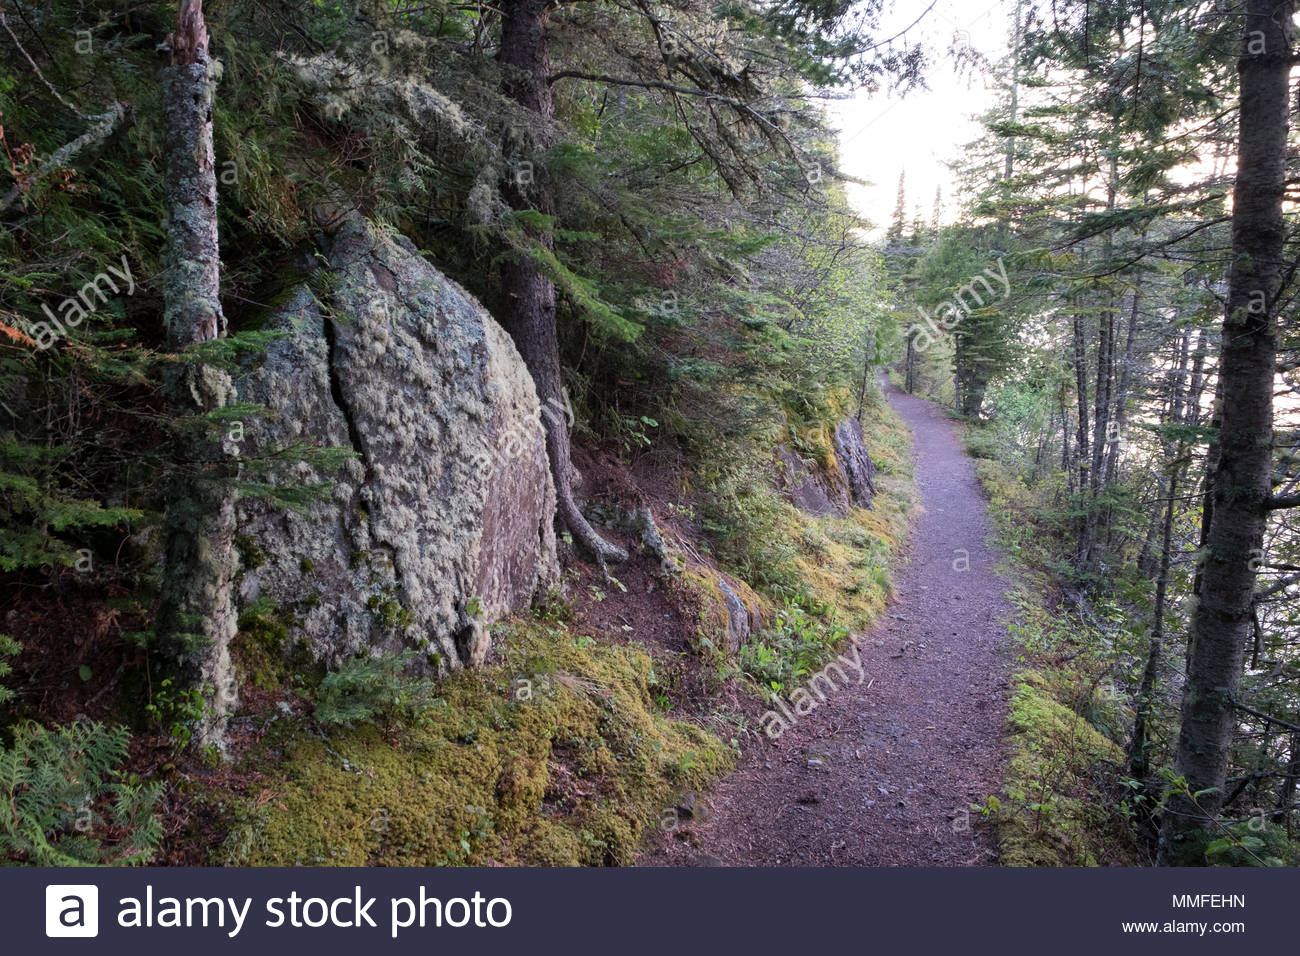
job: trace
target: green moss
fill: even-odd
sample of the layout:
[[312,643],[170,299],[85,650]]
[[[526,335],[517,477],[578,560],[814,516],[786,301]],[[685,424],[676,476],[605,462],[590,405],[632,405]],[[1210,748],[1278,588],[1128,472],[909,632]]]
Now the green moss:
[[724,652],[728,646],[729,617],[724,596],[718,584],[717,575],[709,569],[701,567],[688,567],[677,579],[676,585],[679,596],[695,615],[696,635],[700,649],[714,648]]
[[314,569],[314,563],[308,556],[302,556],[299,562],[300,571],[305,574],[311,573]]
[[[854,631],[867,629],[881,613],[889,596],[889,561],[906,532],[914,489],[909,433],[903,423],[887,405],[867,404],[864,408],[863,425],[872,458],[878,467],[871,510],[853,507],[845,518],[816,517],[791,509],[783,532],[787,539],[797,543],[796,564],[812,601],[830,608],[837,619]],[[835,462],[829,430],[817,432],[819,442]]]
[[1068,865],[1096,865],[1107,842],[1108,813],[1098,810],[1105,797],[1098,791],[1094,773],[1101,761],[1119,762],[1123,756],[1121,749],[1058,698],[1065,691],[1057,679],[1029,669],[1019,673],[1008,714],[1008,726],[1012,733],[1006,783],[1008,802],[999,827],[1003,864],[1017,866]]
[[290,628],[299,623],[289,609],[277,607],[268,600],[260,600],[250,605],[241,612],[238,623],[238,631],[231,645],[233,658],[243,678],[261,689],[276,689],[292,681],[295,674],[313,667],[307,648],[292,648]]
[[251,536],[239,535],[234,538],[234,546],[239,556],[243,570],[254,570],[265,564],[266,554]]
[[637,646],[576,646],[564,626],[529,620],[510,622],[498,630],[503,662],[485,670],[452,674],[439,684],[447,706],[429,714],[424,724],[389,736],[369,724],[317,737],[286,721],[277,724],[280,740],[268,740],[249,760],[252,768],[275,777],[276,800],[241,810],[245,821],[225,843],[231,861],[271,865],[418,865],[510,863],[518,864],[588,865],[632,863],[641,836],[682,791],[701,789],[730,767],[731,753],[720,741],[694,726],[657,715],[650,696],[651,658]]
[[1088,866],[1140,862],[1128,800],[1115,783],[1124,759],[1123,748],[1103,731],[1131,726],[1131,715],[1100,689],[1110,668],[1107,638],[1047,608],[1043,596],[1056,590],[1051,579],[1028,558],[1042,549],[1026,511],[1029,497],[1023,484],[999,461],[976,460],[976,473],[989,500],[1002,551],[1009,557],[1015,585],[1010,597],[1018,610],[1009,628],[1022,666],[1016,674],[1007,719],[1007,767],[1004,788],[1007,799],[995,817],[1004,866]]
[[406,630],[414,621],[414,615],[394,598],[385,594],[374,594],[367,601],[367,606],[374,614],[384,628]]

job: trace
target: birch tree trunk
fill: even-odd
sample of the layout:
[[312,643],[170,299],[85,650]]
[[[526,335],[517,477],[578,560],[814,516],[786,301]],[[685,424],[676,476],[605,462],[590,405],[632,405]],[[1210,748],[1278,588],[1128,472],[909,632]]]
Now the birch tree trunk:
[[236,691],[228,646],[237,628],[232,592],[236,565],[233,548],[235,525],[232,463],[207,432],[201,416],[228,403],[233,390],[226,372],[184,356],[189,347],[224,336],[226,323],[219,300],[220,272],[212,116],[215,85],[201,0],[180,0],[176,33],[170,38],[171,62],[161,75],[168,210],[167,265],[164,281],[164,318],[169,348],[182,356],[165,375],[164,390],[171,412],[184,418],[178,435],[176,468],[166,490],[165,563],[157,628],[163,657],[172,675],[183,688],[202,688],[206,712],[197,736],[202,744],[222,743],[225,720],[235,704]]
[[1233,255],[1221,348],[1220,377],[1222,400],[1219,456],[1209,485],[1214,508],[1202,552],[1201,589],[1190,623],[1188,669],[1174,772],[1186,783],[1169,792],[1162,823],[1159,860],[1163,864],[1201,864],[1193,832],[1213,827],[1220,811],[1233,734],[1235,706],[1251,624],[1258,549],[1262,547],[1271,488],[1272,444],[1272,403],[1276,355],[1276,306],[1283,278],[1282,257],[1285,229],[1282,207],[1285,190],[1293,0],[1247,0],[1242,53],[1239,60],[1240,106],[1237,177],[1234,192],[1232,232]]

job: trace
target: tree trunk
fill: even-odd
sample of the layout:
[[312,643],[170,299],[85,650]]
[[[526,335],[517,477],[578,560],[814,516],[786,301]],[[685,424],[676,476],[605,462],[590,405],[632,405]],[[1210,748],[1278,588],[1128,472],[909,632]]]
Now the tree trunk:
[[[1119,380],[1114,405],[1115,432],[1122,437],[1123,431],[1127,421],[1127,406],[1132,374],[1136,327],[1141,298],[1141,287],[1134,290],[1125,335],[1125,343],[1122,357],[1119,364]],[[1114,447],[1109,455],[1105,482],[1107,486],[1114,485],[1118,477],[1119,447]]]
[[1164,512],[1161,553],[1156,588],[1154,615],[1147,659],[1140,687],[1128,757],[1128,775],[1136,780],[1145,781],[1150,769],[1148,731],[1154,708],[1154,697],[1164,645],[1164,617],[1172,548],[1172,533],[1178,484],[1175,476],[1168,481],[1166,507]]
[[[505,301],[501,322],[514,341],[533,378],[543,410],[549,460],[556,489],[558,515],[574,536],[599,562],[627,560],[627,552],[600,537],[578,508],[573,493],[570,437],[562,381],[556,322],[556,290],[551,280],[544,275],[526,249],[515,249],[502,268],[501,282]],[[532,137],[537,154],[552,145],[553,102],[547,41],[550,0],[512,0],[502,5],[502,30],[499,60],[503,66],[503,92],[535,116],[537,125]],[[554,200],[547,172],[536,163],[530,178],[508,171],[502,182],[502,194],[514,210],[533,210],[548,218],[545,224],[521,226],[523,237],[549,253],[555,247],[548,219],[554,215]]]
[[915,394],[915,371],[917,352],[915,346],[915,333],[910,327],[906,334],[906,349],[905,366],[904,389],[909,394]]
[[868,327],[864,336],[864,351],[863,380],[860,392],[857,416],[858,422],[862,422],[865,407],[865,403],[872,367],[872,359],[875,353],[875,340],[874,329]]
[[1066,400],[1066,389],[1062,387],[1060,397],[1060,403],[1062,434],[1062,449],[1061,466],[1066,478],[1067,486],[1066,490],[1068,495],[1072,495],[1074,490],[1074,472],[1072,466],[1072,450],[1071,446],[1069,409]]
[[1286,766],[1286,772],[1279,789],[1279,795],[1277,807],[1287,831],[1288,838],[1292,836],[1293,830],[1292,824],[1293,814],[1292,806],[1295,802],[1297,786],[1297,778],[1300,774],[1300,733],[1292,731],[1289,738],[1289,760]]
[[1245,646],[1250,634],[1256,571],[1252,559],[1263,544],[1272,462],[1272,402],[1276,353],[1275,311],[1282,281],[1283,215],[1289,106],[1292,0],[1248,0],[1242,54],[1239,60],[1240,106],[1237,177],[1234,192],[1232,234],[1233,255],[1221,348],[1220,378],[1223,396],[1219,459],[1210,483],[1214,509],[1202,558],[1201,592],[1190,622],[1189,657],[1175,772],[1186,783],[1169,794],[1162,824],[1159,857],[1162,864],[1201,863],[1192,834],[1215,823],[1223,797]]
[[[233,390],[227,373],[198,361],[181,361],[167,369],[163,389],[171,411],[183,417],[177,441],[177,468],[167,484],[164,530],[165,561],[157,629],[164,663],[182,688],[202,688],[206,712],[197,733],[199,742],[221,744],[225,719],[234,707],[236,691],[228,646],[238,626],[231,596],[236,566],[233,548],[235,524],[232,462],[208,435],[201,416],[228,403]],[[171,38],[172,62],[161,74],[168,207],[167,268],[163,283],[165,324],[169,348],[177,353],[223,335],[226,325],[219,299],[220,273],[212,118],[214,86],[201,0],[181,0],[176,31]]]
[[[1014,15],[1014,22],[1012,52],[1012,72],[1009,105],[1009,120],[1013,128],[1018,121],[1018,108],[1020,77],[1021,35],[1021,17],[1022,0],[1016,0]],[[1008,137],[1004,160],[1003,178],[1008,181],[1012,178],[1014,167],[1015,145],[1016,141],[1014,137]]]
[[[1078,314],[1077,301],[1072,322],[1074,353],[1073,357],[1078,415],[1075,453],[1079,494],[1084,496],[1090,486],[1087,473],[1090,459],[1088,418],[1089,414],[1086,342],[1082,317]],[[1087,540],[1088,528],[1087,519],[1083,516],[1078,524],[1077,558],[1081,562],[1092,548]],[[1094,436],[1094,440],[1100,440],[1100,436]]]
[[[1162,451],[1171,464],[1167,482],[1162,479],[1161,484],[1167,495],[1163,519],[1162,539],[1154,603],[1153,620],[1148,656],[1140,688],[1129,752],[1129,776],[1145,782],[1150,770],[1148,731],[1154,711],[1154,698],[1164,646],[1164,621],[1172,554],[1172,535],[1176,512],[1177,493],[1184,464],[1185,442],[1173,442],[1166,439],[1162,444]],[[1178,348],[1178,360],[1171,383],[1166,424],[1186,422],[1187,414],[1184,400],[1190,332],[1183,332]]]
[[1088,490],[1083,532],[1079,551],[1079,567],[1086,570],[1092,567],[1097,542],[1101,492],[1107,454],[1111,439],[1108,418],[1110,408],[1112,345],[1114,326],[1112,309],[1107,309],[1098,319],[1098,341],[1096,357],[1096,376],[1093,407],[1093,440],[1090,463],[1088,467]]

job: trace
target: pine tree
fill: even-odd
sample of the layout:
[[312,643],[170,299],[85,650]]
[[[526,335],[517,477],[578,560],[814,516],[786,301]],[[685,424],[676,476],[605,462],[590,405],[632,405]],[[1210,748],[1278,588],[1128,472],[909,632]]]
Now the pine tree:
[[1199,594],[1190,625],[1188,665],[1174,772],[1182,783],[1167,796],[1160,836],[1160,862],[1167,865],[1204,862],[1194,833],[1214,827],[1223,803],[1246,646],[1251,635],[1257,562],[1263,543],[1270,501],[1273,458],[1273,394],[1276,362],[1278,297],[1283,284],[1284,215],[1292,58],[1291,23],[1295,4],[1289,0],[1247,0],[1239,62],[1240,92],[1237,176],[1234,189],[1231,270],[1221,338],[1219,451],[1209,482],[1214,507],[1202,553]]
[[891,242],[901,242],[907,225],[907,210],[905,180],[905,170],[900,172],[897,195],[896,204],[891,225],[885,236]]

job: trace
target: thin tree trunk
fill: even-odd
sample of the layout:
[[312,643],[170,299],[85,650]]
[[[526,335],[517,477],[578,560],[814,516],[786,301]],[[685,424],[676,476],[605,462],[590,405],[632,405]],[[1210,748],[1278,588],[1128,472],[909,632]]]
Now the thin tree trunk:
[[1046,447],[1048,441],[1054,433],[1055,417],[1055,409],[1049,411],[1046,419],[1041,423],[1037,442],[1034,463],[1034,468],[1032,474],[1035,481],[1040,479]]
[[861,424],[864,412],[865,403],[872,366],[872,358],[875,352],[875,340],[874,329],[868,328],[865,333],[864,344],[863,380],[860,392],[857,415],[857,419]]
[[1098,317],[1098,337],[1095,386],[1093,408],[1093,443],[1088,475],[1088,497],[1084,522],[1084,531],[1080,545],[1080,568],[1091,568],[1098,535],[1099,499],[1102,489],[1101,481],[1104,474],[1106,454],[1111,439],[1108,424],[1111,384],[1111,342],[1113,335],[1113,310],[1109,309]]
[[1242,54],[1239,60],[1240,106],[1237,177],[1234,192],[1232,234],[1233,255],[1221,348],[1222,420],[1219,457],[1210,485],[1214,509],[1202,558],[1201,591],[1191,618],[1188,665],[1175,770],[1183,785],[1169,792],[1162,824],[1159,857],[1162,864],[1199,863],[1188,836],[1213,825],[1220,810],[1233,736],[1233,716],[1251,623],[1256,573],[1252,559],[1264,540],[1272,460],[1272,401],[1276,356],[1276,305],[1282,282],[1281,260],[1285,233],[1282,205],[1285,191],[1293,0],[1248,0]]
[[1164,618],[1172,549],[1172,533],[1178,484],[1175,476],[1168,481],[1166,508],[1164,514],[1160,563],[1156,585],[1154,614],[1147,659],[1140,687],[1129,752],[1129,776],[1140,781],[1145,780],[1150,770],[1148,731],[1154,708],[1154,697],[1164,645]]
[[[164,532],[165,562],[157,627],[163,659],[182,686],[202,688],[207,712],[197,734],[200,743],[221,743],[225,720],[235,704],[236,691],[228,646],[238,627],[232,599],[236,563],[233,548],[235,525],[232,463],[207,433],[201,416],[228,403],[232,395],[231,379],[221,370],[194,360],[175,363],[164,376],[164,391],[171,411],[186,417],[177,440],[177,468],[167,487]],[[212,132],[214,86],[201,0],[181,0],[176,31],[171,37],[172,63],[162,71],[163,129],[169,216],[167,228],[167,269],[163,284],[165,324],[169,348],[177,352],[224,335],[226,322],[219,302],[220,272],[217,225],[217,197]]]
[[909,328],[906,337],[905,380],[904,385],[905,391],[909,394],[915,394],[915,369],[916,361],[915,334],[913,330]]
[[[1127,419],[1127,403],[1131,383],[1137,320],[1141,298],[1141,288],[1134,289],[1125,335],[1125,345],[1119,368],[1119,380],[1114,405],[1114,420],[1116,424],[1115,433],[1122,435]],[[1118,447],[1112,449],[1108,461],[1105,483],[1109,486],[1116,482],[1118,475]]]
[[1289,838],[1292,834],[1292,822],[1293,812],[1291,808],[1295,802],[1297,779],[1300,775],[1300,733],[1292,732],[1289,738],[1289,760],[1287,765],[1286,774],[1280,786],[1277,810],[1285,816],[1283,821]]
[[1201,403],[1203,398],[1205,383],[1204,364],[1207,352],[1207,337],[1204,329],[1200,329],[1192,353],[1192,366],[1189,389],[1186,398],[1186,422],[1191,425],[1199,425],[1201,418]]
[[[1172,554],[1172,535],[1176,512],[1177,493],[1184,463],[1185,443],[1180,440],[1176,442],[1166,440],[1162,442],[1164,456],[1172,461],[1167,482],[1162,479],[1161,486],[1167,485],[1166,507],[1164,511],[1161,549],[1158,569],[1149,652],[1140,688],[1129,752],[1129,775],[1138,780],[1145,780],[1150,771],[1148,731],[1154,708],[1154,698],[1164,646],[1164,621]],[[1177,365],[1171,379],[1166,423],[1183,423],[1187,416],[1184,400],[1190,333],[1185,332],[1180,336]]]
[[[1073,321],[1074,359],[1078,411],[1075,456],[1078,475],[1078,493],[1083,496],[1090,486],[1087,472],[1090,458],[1088,419],[1089,413],[1086,342],[1082,322],[1076,305]],[[1077,555],[1081,562],[1091,549],[1087,539],[1088,525],[1086,517],[1079,521],[1078,528]],[[1095,441],[1101,436],[1094,436]]]
[[1067,480],[1067,494],[1072,495],[1074,490],[1074,473],[1071,458],[1071,446],[1069,408],[1066,399],[1066,390],[1062,386],[1060,400],[1062,436],[1062,449],[1061,466]]
[[[571,445],[564,399],[556,322],[556,289],[525,249],[516,249],[502,268],[501,282],[506,304],[501,319],[531,373],[544,411],[548,454],[556,490],[558,515],[576,539],[601,562],[627,560],[627,552],[602,538],[582,514],[575,501],[572,485]],[[502,5],[502,31],[499,59],[503,66],[503,92],[536,117],[535,144],[542,153],[552,142],[553,107],[547,37],[551,0],[513,0]],[[539,167],[533,170],[532,181],[507,173],[501,187],[506,200],[516,210],[532,209],[548,219],[545,224],[521,226],[525,240],[549,253],[555,248],[549,220],[555,214],[554,200],[547,171]]]
[[[1018,121],[1018,111],[1020,76],[1021,36],[1021,16],[1022,0],[1016,0],[1014,15],[1014,23],[1012,53],[1012,71],[1009,108],[1009,121],[1013,127]],[[1007,141],[1004,163],[1003,177],[1007,180],[1011,179],[1014,170],[1015,138],[1010,136]]]
[[962,392],[962,365],[961,360],[962,350],[957,342],[954,340],[954,369],[953,374],[954,396],[954,403],[953,407],[954,411],[960,413],[962,408],[961,402]]

